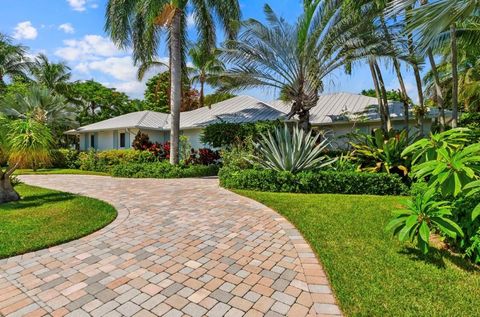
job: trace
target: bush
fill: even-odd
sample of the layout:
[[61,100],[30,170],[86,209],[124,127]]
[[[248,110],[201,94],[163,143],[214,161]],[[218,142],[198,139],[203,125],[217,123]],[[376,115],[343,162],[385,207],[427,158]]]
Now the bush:
[[61,168],[78,169],[80,164],[78,160],[79,158],[79,151],[72,149],[57,149],[59,150],[54,150],[52,153],[52,167],[57,168]]
[[232,123],[222,122],[209,125],[204,129],[200,140],[205,144],[207,144],[214,148],[229,147],[234,145],[243,143],[249,139],[251,140],[262,133],[267,133],[267,131],[273,131],[275,127],[280,126],[282,123],[278,121],[260,121],[253,123]]
[[316,193],[368,194],[375,195],[404,195],[408,194],[408,189],[399,176],[380,173],[375,174],[351,172],[317,171],[302,172],[295,174],[288,172],[281,172],[270,170],[260,170],[254,169],[242,170],[225,167],[220,170],[219,175],[221,186],[233,189],[242,189],[273,192]]
[[174,166],[167,162],[156,162],[152,163],[125,163],[114,166],[111,170],[111,175],[117,177],[140,178],[177,178],[198,177],[213,176],[217,175],[219,167],[216,165],[187,165],[189,166],[181,165]]
[[108,172],[115,166],[128,163],[142,163],[155,162],[157,160],[154,154],[148,151],[140,151],[128,149],[129,150],[112,150],[96,152],[92,150],[88,152],[82,152],[79,156],[79,169],[100,172]]

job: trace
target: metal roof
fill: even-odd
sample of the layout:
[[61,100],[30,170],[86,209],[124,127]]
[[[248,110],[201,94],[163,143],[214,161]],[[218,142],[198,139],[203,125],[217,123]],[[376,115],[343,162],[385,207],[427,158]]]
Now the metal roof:
[[[214,104],[211,108],[205,107],[181,113],[180,118],[180,129],[203,127],[216,122],[225,122],[236,123],[253,122],[261,120],[274,120],[284,118],[291,108],[289,103],[277,100],[266,103],[249,96],[239,96]],[[334,93],[321,95],[316,106],[311,111],[311,123],[315,125],[338,123],[356,120],[375,121],[380,120],[376,98],[350,93]],[[150,111],[142,111],[127,114],[78,128],[67,132],[70,133],[88,132],[126,128],[134,128],[156,130],[170,130],[171,116],[167,114]],[[403,118],[403,105],[397,101],[389,104],[391,119],[397,119]]]

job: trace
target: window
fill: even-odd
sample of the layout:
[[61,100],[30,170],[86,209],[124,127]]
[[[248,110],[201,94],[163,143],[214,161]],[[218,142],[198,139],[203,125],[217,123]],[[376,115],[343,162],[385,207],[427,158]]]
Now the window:
[[92,133],[92,135],[90,135],[90,146],[91,148],[95,148],[95,137]]
[[120,148],[125,148],[125,146],[126,142],[125,133],[120,133]]

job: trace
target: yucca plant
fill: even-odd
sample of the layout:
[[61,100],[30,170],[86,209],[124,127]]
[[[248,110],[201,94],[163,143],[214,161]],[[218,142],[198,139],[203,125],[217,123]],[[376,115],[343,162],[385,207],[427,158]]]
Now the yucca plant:
[[257,155],[253,156],[254,160],[266,169],[271,169],[279,171],[288,171],[294,173],[306,170],[320,169],[331,164],[336,161],[336,158],[331,158],[324,154],[325,150],[330,144],[327,138],[320,141],[320,133],[314,136],[312,130],[306,132],[295,124],[291,129],[286,125],[278,127],[271,133],[269,130],[268,134],[260,134],[260,141],[253,143],[256,149]]
[[393,231],[393,234],[398,237],[400,241],[405,241],[409,240],[413,242],[416,238],[418,247],[425,255],[429,250],[430,234],[432,230],[437,230],[450,237],[455,238],[458,236],[463,236],[463,231],[455,222],[447,217],[451,215],[451,209],[450,202],[446,201],[435,201],[436,190],[433,188],[424,193],[416,196],[405,204],[406,209],[399,210],[394,212],[395,217],[386,227],[386,231]]

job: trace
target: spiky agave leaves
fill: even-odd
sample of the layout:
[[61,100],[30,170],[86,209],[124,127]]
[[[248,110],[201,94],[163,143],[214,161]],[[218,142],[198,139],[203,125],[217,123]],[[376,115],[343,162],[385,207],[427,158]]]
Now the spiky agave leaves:
[[253,157],[253,161],[260,164],[262,167],[279,171],[288,171],[294,173],[306,170],[320,169],[335,162],[336,158],[332,159],[325,155],[324,151],[331,143],[326,139],[320,141],[320,133],[313,137],[312,130],[306,132],[296,125],[291,129],[286,125],[278,127],[274,130],[273,135],[269,130],[268,134],[261,134],[259,142],[253,142],[258,154]]

